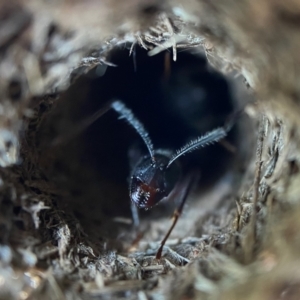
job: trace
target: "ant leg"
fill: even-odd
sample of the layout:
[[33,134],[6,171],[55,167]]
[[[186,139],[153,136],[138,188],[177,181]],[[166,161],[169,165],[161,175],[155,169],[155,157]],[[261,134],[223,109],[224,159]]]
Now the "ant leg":
[[138,227],[140,223],[138,209],[136,205],[132,202],[131,203],[131,208],[133,223],[133,224],[136,229]]
[[235,154],[237,150],[236,147],[227,140],[225,139],[223,139],[219,141],[219,144],[229,152],[233,154]]
[[55,146],[67,143],[80,134],[91,125],[106,113],[111,109],[111,102],[108,102],[105,106],[97,111],[92,115],[86,118],[74,127],[71,133],[68,133],[68,135],[59,136],[52,142],[51,146]]
[[120,117],[126,119],[129,124],[134,128],[144,141],[149,151],[150,156],[154,161],[154,151],[153,146],[148,133],[145,129],[141,122],[136,118],[131,110],[127,108],[123,102],[119,100],[112,100],[107,102],[105,106],[97,111],[92,115],[77,124],[75,128],[73,128],[72,133],[68,133],[68,136],[63,136],[56,138],[52,144],[52,147],[69,141],[75,137],[80,134],[87,128],[111,109],[118,113]]
[[[188,196],[198,177],[195,173],[193,173],[188,176],[186,180],[184,180],[183,184],[179,184],[177,188],[177,192],[174,193],[180,192],[182,194],[182,198],[178,207],[174,212],[173,215],[173,222],[167,233],[162,241],[160,246],[156,254],[156,259],[160,259],[162,255],[162,251],[165,244],[171,233],[176,225],[179,218],[183,210],[184,205]],[[181,191],[180,191],[183,187],[184,189],[185,190]]]

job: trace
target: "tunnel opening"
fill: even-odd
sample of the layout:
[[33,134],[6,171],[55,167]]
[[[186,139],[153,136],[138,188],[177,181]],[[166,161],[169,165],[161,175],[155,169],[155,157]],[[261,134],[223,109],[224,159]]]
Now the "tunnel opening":
[[[119,116],[112,109],[90,125],[79,129],[81,124],[110,101],[116,99],[123,101],[145,127],[156,149],[166,149],[175,151],[191,140],[225,124],[228,120],[240,107],[238,94],[231,78],[225,76],[210,66],[203,51],[199,49],[179,52],[176,63],[173,59],[169,49],[154,56],[149,56],[146,50],[136,46],[130,56],[131,45],[123,45],[112,50],[107,59],[111,65],[99,65],[85,75],[78,78],[75,70],[73,84],[61,97],[41,128],[39,142],[41,146],[41,163],[49,179],[63,191],[58,206],[73,213],[86,233],[102,247],[125,251],[136,238],[138,231],[145,232],[153,220],[167,228],[168,221],[177,204],[165,202],[149,211],[140,211],[141,224],[137,231],[132,225],[128,181],[133,167],[131,162],[132,156],[142,156],[147,153],[147,149],[136,131],[125,120],[119,120]],[[197,171],[200,178],[187,205],[191,211],[195,204],[201,211],[201,198],[212,190],[219,190],[216,197],[220,199],[228,194],[231,186],[238,182],[237,170],[234,166],[240,157],[239,140],[242,127],[236,124],[222,143],[217,143],[197,150],[184,156],[180,159],[186,170]],[[226,182],[227,189],[220,188],[220,182]],[[159,236],[163,235],[163,230],[159,230]],[[149,235],[146,239],[153,237],[153,233]]]

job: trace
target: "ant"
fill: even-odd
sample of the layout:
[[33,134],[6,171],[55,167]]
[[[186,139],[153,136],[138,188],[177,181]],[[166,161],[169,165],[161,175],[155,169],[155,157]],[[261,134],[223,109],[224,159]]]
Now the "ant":
[[157,260],[161,258],[163,248],[167,240],[175,226],[183,210],[184,205],[189,194],[197,178],[197,174],[194,172],[185,173],[179,159],[184,155],[223,139],[231,129],[234,123],[235,116],[228,121],[224,127],[217,128],[209,132],[204,135],[190,141],[174,152],[164,149],[155,149],[147,131],[141,122],[136,118],[131,110],[120,100],[111,100],[105,107],[94,114],[91,118],[90,123],[97,119],[111,109],[118,113],[121,119],[125,119],[136,131],[142,139],[148,150],[148,154],[141,157],[132,168],[129,183],[129,188],[134,226],[138,226],[139,222],[137,208],[148,210],[163,200],[173,198],[180,195],[180,203],[173,216],[173,223],[162,241],[156,255]]

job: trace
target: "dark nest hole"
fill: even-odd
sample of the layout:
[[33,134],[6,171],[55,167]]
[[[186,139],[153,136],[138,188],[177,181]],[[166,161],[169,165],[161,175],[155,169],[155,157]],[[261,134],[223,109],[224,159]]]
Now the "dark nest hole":
[[[177,62],[173,62],[169,49],[154,56],[149,56],[145,50],[137,46],[129,57],[129,47],[113,49],[107,59],[116,66],[100,65],[91,70],[88,74],[78,76],[82,69],[73,72],[73,83],[67,91],[61,95],[55,106],[46,117],[38,133],[39,163],[45,175],[61,192],[56,204],[58,208],[74,215],[91,241],[99,245],[99,250],[116,250],[123,252],[135,249],[137,236],[142,237],[138,249],[146,250],[150,242],[159,242],[170,225],[170,217],[178,203],[163,203],[148,211],[140,211],[141,223],[138,231],[132,227],[128,182],[130,171],[129,153],[146,153],[146,149],[137,133],[123,120],[119,120],[115,111],[110,111],[86,128],[83,124],[98,110],[102,108],[112,99],[120,99],[131,109],[147,130],[156,148],[176,150],[192,139],[218,127],[223,126],[227,119],[245,103],[245,97],[249,97],[244,88],[243,83],[233,79],[235,74],[226,76],[215,70],[208,64],[205,54],[199,50],[179,52]],[[234,199],[230,197],[238,188],[241,176],[252,152],[252,133],[245,116],[241,116],[223,143],[211,145],[187,155],[181,159],[191,168],[198,170],[200,175],[198,184],[188,201],[172,237],[200,236],[211,232],[206,227],[208,213],[210,221],[214,210],[222,211],[225,216],[215,218],[216,226],[225,227],[229,224],[221,224],[231,210],[235,209]]]

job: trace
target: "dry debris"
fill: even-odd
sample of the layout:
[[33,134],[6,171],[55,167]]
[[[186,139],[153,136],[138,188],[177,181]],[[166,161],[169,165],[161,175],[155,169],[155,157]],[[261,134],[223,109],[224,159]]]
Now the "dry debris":
[[[0,299],[7,299],[220,299],[299,299],[300,287],[299,240],[300,215],[299,198],[300,189],[299,72],[299,21],[300,1],[244,1],[228,0],[214,3],[210,1],[165,1],[162,5],[155,1],[108,1],[23,1],[13,0],[0,2],[0,250]],[[151,56],[171,47],[175,62],[178,51],[198,47],[204,51],[209,62],[223,73],[234,71],[237,77],[241,77],[258,101],[246,107],[246,111],[255,125],[253,132],[248,128],[247,132],[258,145],[248,157],[238,182],[223,199],[206,210],[195,204],[183,218],[183,231],[178,230],[176,238],[168,239],[161,261],[154,258],[168,220],[145,220],[139,238],[124,221],[118,236],[99,240],[85,232],[93,230],[81,222],[80,216],[70,210],[64,200],[73,198],[66,179],[64,187],[49,179],[55,160],[66,150],[61,139],[55,145],[54,140],[71,128],[76,128],[76,103],[63,107],[60,100],[68,94],[72,96],[72,84],[98,65],[116,67],[109,59],[110,51],[127,43],[132,46],[128,54],[134,56],[136,47],[143,47]],[[99,219],[112,235],[117,222],[99,214]],[[75,154],[70,153],[69,174],[76,170]],[[194,209],[196,224],[187,223]],[[107,198],[104,191],[98,198]]]

